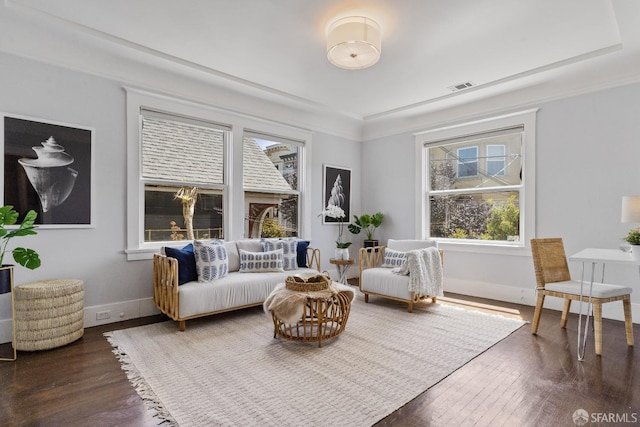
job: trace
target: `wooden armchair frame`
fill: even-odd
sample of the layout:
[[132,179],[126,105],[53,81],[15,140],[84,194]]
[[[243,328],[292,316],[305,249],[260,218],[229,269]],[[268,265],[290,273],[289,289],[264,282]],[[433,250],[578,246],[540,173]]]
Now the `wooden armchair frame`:
[[[363,271],[367,269],[380,267],[384,260],[384,253],[385,245],[369,247],[359,249],[359,289],[364,294],[365,302],[369,303],[369,295],[371,295],[393,300],[407,303],[408,307],[408,312],[411,313],[413,308],[413,304],[422,301],[430,299],[434,304],[436,301],[436,296],[432,296],[420,294],[416,294],[415,292],[411,292],[409,299],[400,298],[393,296],[363,290],[362,285],[363,281],[362,276]],[[439,250],[441,260],[443,263],[443,251]]]

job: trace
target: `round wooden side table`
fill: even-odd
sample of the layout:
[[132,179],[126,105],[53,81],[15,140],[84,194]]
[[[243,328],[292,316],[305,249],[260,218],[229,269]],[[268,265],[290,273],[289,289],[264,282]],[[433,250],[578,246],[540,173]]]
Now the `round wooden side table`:
[[351,266],[355,264],[355,259],[346,259],[348,260],[332,258],[329,260],[330,264],[336,265],[339,277],[337,281],[345,285],[349,283],[347,283],[347,273]]

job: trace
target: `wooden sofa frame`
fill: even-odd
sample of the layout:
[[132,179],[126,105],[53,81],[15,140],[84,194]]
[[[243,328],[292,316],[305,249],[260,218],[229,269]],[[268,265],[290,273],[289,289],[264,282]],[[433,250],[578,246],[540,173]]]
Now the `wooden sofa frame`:
[[[202,317],[225,312],[256,306],[262,305],[262,302],[240,306],[232,307],[217,311],[202,313],[181,318],[179,310],[178,261],[174,258],[159,254],[154,254],[153,263],[153,271],[154,305],[164,314],[173,320],[178,321],[179,331],[185,331],[186,327],[186,320]],[[319,249],[311,248],[307,248],[307,265],[320,271],[320,253]]]

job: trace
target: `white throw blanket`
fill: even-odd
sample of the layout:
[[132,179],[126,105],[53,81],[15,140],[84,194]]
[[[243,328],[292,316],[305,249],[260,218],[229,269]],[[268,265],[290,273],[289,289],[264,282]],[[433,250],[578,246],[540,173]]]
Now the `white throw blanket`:
[[395,273],[403,275],[409,275],[409,292],[414,292],[418,295],[439,296],[443,296],[443,273],[440,254],[438,249],[434,247],[430,247],[406,252],[406,259],[402,266],[391,270]]

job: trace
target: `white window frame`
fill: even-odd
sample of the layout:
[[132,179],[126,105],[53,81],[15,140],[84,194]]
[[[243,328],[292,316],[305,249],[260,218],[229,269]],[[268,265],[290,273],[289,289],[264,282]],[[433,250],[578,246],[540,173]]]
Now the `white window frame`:
[[265,134],[280,135],[285,138],[304,142],[300,155],[304,166],[299,180],[300,202],[300,239],[310,239],[311,225],[311,199],[310,195],[312,162],[312,135],[309,131],[269,121],[261,118],[228,111],[215,106],[172,97],[132,87],[125,87],[126,94],[127,134],[127,241],[125,251],[128,260],[139,260],[152,259],[165,242],[144,242],[144,185],[141,172],[141,113],[142,108],[228,125],[231,129],[225,143],[223,206],[224,215],[223,222],[226,240],[237,240],[242,238],[244,230],[244,205],[242,139],[245,130],[256,129]]
[[493,253],[516,255],[530,255],[529,243],[530,239],[535,237],[535,214],[536,210],[535,189],[535,161],[536,121],[537,109],[533,109],[465,123],[436,128],[415,133],[416,182],[417,198],[415,219],[416,238],[422,239],[429,238],[430,230],[430,206],[427,198],[429,178],[429,166],[426,146],[440,141],[457,138],[519,126],[524,127],[524,134],[522,152],[523,157],[522,170],[522,186],[520,193],[521,240],[517,242],[500,242],[481,240],[436,239],[442,249],[455,251]]

